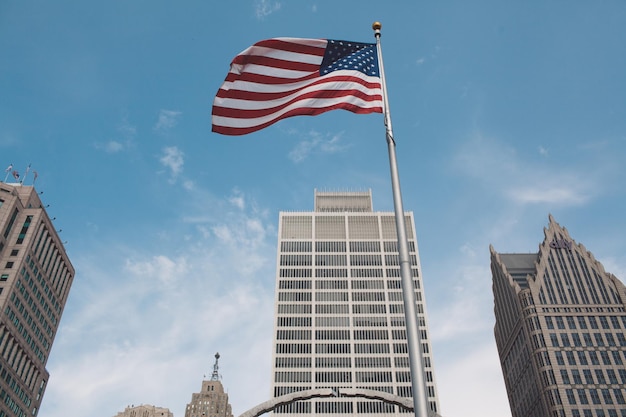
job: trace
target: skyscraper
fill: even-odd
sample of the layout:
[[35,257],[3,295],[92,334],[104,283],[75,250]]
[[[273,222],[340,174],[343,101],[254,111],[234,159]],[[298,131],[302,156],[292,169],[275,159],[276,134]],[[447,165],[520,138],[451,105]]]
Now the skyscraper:
[[17,184],[0,183],[0,417],[11,416],[37,416],[49,376],[46,365],[75,273],[63,245],[34,188]]
[[232,408],[229,402],[229,396],[225,391],[220,379],[218,362],[220,355],[216,352],[214,366],[212,375],[210,380],[203,380],[200,392],[192,394],[191,402],[186,406],[185,417],[233,417]]
[[[272,393],[273,397],[316,388],[345,388],[374,390],[411,398],[412,392],[395,220],[394,212],[373,212],[371,192],[315,192],[313,212],[280,212],[276,283],[274,345],[272,369]],[[399,415],[407,410],[381,401],[340,397],[308,400],[279,406],[274,413],[294,415],[351,414],[355,415],[372,414]],[[423,289],[421,269],[412,213],[406,212],[406,220],[425,371],[424,375],[430,409],[439,410]]]
[[490,246],[496,321],[495,337],[513,417],[626,417],[626,336],[626,288],[614,275],[606,272],[603,267],[585,247],[572,239],[566,229],[562,227],[550,215],[548,227],[543,229],[545,237],[537,253],[511,254],[498,253]]

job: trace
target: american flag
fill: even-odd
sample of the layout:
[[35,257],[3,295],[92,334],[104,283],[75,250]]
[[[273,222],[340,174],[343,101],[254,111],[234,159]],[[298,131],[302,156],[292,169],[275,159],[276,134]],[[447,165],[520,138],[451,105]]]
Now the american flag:
[[242,135],[262,129],[284,118],[301,115],[316,115],[335,109],[342,109],[357,113],[382,113],[382,94],[377,55],[376,44],[320,39],[276,38],[255,43],[234,58],[225,81],[218,91],[213,103],[212,116],[212,131],[227,135]]

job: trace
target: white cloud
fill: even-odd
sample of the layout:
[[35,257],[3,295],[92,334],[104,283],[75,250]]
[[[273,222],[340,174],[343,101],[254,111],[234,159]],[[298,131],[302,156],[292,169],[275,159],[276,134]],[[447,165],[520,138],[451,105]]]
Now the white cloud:
[[[448,357],[446,361],[437,361],[437,355],[434,359],[437,372],[437,385],[446,388],[439,391],[442,416],[490,415],[511,416],[507,411],[503,414],[495,414],[492,410],[509,411],[509,407],[496,347],[495,342],[485,341],[475,346],[466,346],[461,338],[453,345],[457,353]],[[487,407],[491,412],[480,413]]]
[[584,204],[591,199],[591,193],[587,191],[585,184],[578,184],[574,183],[566,184],[560,183],[564,179],[560,178],[552,182],[561,184],[537,184],[534,186],[517,186],[507,192],[507,195],[513,200],[523,204],[527,204],[550,203],[554,205],[563,205],[567,206]]
[[140,278],[153,280],[155,279],[162,284],[169,285],[173,284],[176,280],[185,275],[188,271],[187,260],[183,257],[174,260],[164,255],[155,255],[150,260],[136,261],[129,259],[126,260],[125,269]]
[[116,153],[124,149],[124,145],[114,140],[111,140],[104,145],[104,150],[109,153]]
[[257,18],[262,20],[266,17],[281,9],[281,3],[276,1],[272,2],[271,0],[255,0],[255,14]]
[[[77,275],[48,366],[52,375],[41,413],[49,417],[81,417],[87,415],[113,416],[131,404],[147,403],[169,408],[177,416],[182,416],[193,392],[198,392],[204,375],[210,375],[216,351],[221,352],[220,371],[236,415],[268,399],[272,330],[275,235],[273,226],[265,224],[264,211],[256,209],[256,204],[245,204],[233,211],[231,197],[221,199],[203,197],[201,190],[189,196],[202,200],[186,206],[185,214],[203,223],[190,224],[189,239],[174,242],[166,237],[155,251],[103,242],[103,249],[94,257],[73,259]],[[209,230],[220,230],[226,241],[219,239]],[[188,219],[180,217],[182,228]],[[239,198],[247,199],[243,192],[238,192]],[[197,211],[187,212],[194,206]]]
[[154,128],[155,131],[162,133],[166,131],[171,129],[176,126],[180,117],[182,113],[179,111],[161,109],[159,113],[158,120]]
[[184,153],[179,149],[175,145],[171,147],[166,147],[162,149],[163,154],[159,159],[162,165],[169,169],[172,177],[172,180],[179,175],[182,171],[184,163]]
[[243,195],[240,190],[234,189],[233,194],[228,200],[231,204],[241,210],[245,209],[245,201]]
[[519,154],[517,149],[499,142],[495,139],[476,134],[459,149],[454,159],[454,169],[475,180],[489,189],[517,204],[550,204],[551,207],[580,205],[586,203],[596,196],[601,190],[603,171],[590,169],[583,176],[579,168],[571,168],[560,164],[557,169],[554,162],[546,159],[534,160],[525,158]]
[[341,140],[342,136],[342,132],[334,135],[328,134],[324,135],[315,131],[310,131],[306,134],[307,138],[298,143],[295,148],[290,151],[288,155],[290,160],[296,163],[301,162],[307,158],[313,153],[334,154],[346,150],[350,146],[342,144]]

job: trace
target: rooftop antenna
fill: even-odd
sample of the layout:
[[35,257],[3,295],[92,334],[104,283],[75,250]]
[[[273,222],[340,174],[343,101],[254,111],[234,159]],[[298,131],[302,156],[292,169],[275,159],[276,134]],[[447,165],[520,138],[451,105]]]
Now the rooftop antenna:
[[215,354],[215,359],[216,357],[215,363],[213,367],[213,372],[211,378],[212,381],[217,381],[221,378],[218,372],[219,365],[218,367],[218,361],[220,357],[220,356],[219,352]]

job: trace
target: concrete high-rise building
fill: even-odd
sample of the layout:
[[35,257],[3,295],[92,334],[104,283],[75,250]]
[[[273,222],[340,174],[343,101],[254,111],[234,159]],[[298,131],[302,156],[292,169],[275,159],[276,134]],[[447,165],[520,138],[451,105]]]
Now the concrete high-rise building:
[[173,413],[169,409],[155,406],[151,405],[144,405],[134,406],[134,405],[128,407],[123,411],[113,417],[173,417]]
[[495,337],[513,417],[626,417],[626,309],[626,288],[614,275],[605,271],[603,267],[585,247],[572,239],[566,229],[562,227],[550,215],[548,227],[543,229],[545,237],[537,253],[508,254],[498,253],[490,246],[496,321]]
[[210,380],[203,380],[201,389],[199,393],[193,393],[191,401],[186,408],[185,417],[233,417],[232,408],[229,402],[229,396],[225,391],[220,379],[218,368],[219,353],[215,354],[215,362],[212,375]]
[[37,416],[49,376],[46,365],[74,276],[75,272],[55,228],[47,214],[34,187],[0,182],[0,417],[11,416]]
[[[395,219],[394,212],[373,212],[371,192],[323,192],[315,191],[313,212],[280,212],[276,282],[274,346],[272,362],[272,396],[277,397],[296,392],[320,388],[376,390],[412,399],[412,391]],[[277,407],[274,413],[304,416],[338,414],[365,415],[401,415],[407,411],[386,402],[361,398],[339,397],[299,401]],[[437,412],[439,408],[417,243],[412,212],[405,213],[425,372],[424,376],[430,410]]]

